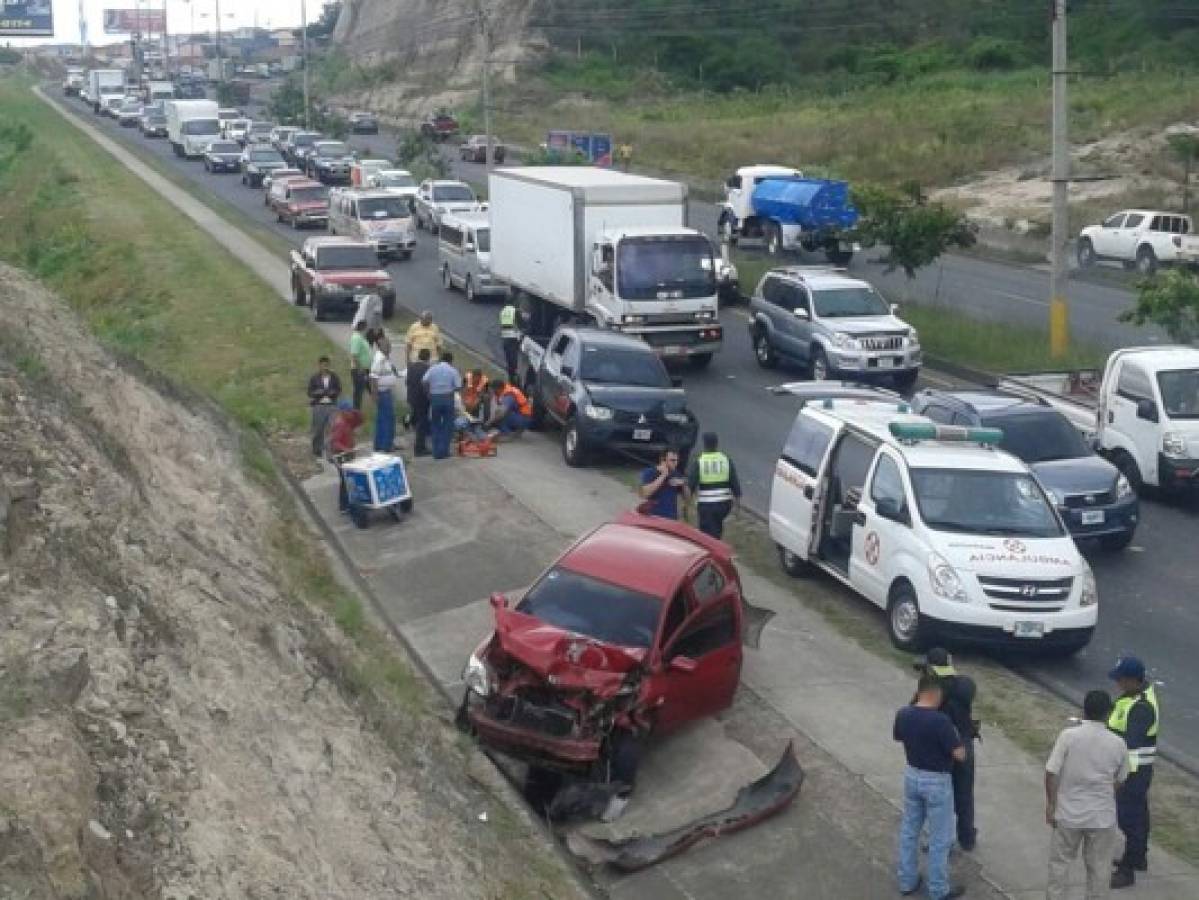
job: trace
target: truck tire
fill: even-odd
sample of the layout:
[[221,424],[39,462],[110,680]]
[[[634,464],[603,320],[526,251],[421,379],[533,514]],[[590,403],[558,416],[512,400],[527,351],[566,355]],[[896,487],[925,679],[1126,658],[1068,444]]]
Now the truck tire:
[[1152,248],[1146,244],[1137,249],[1136,260],[1136,267],[1138,272],[1143,276],[1150,277],[1156,274],[1158,267],[1158,260]]
[[1079,267],[1083,269],[1089,268],[1095,265],[1097,258],[1092,241],[1088,238],[1082,238],[1079,242],[1077,250],[1077,259]]
[[923,625],[917,597],[914,590],[909,584],[902,583],[893,588],[887,608],[888,631],[892,644],[902,652],[918,652],[923,646]]
[[1135,460],[1126,450],[1116,450],[1111,457],[1111,461],[1122,475],[1123,474],[1135,493],[1139,496],[1143,493],[1144,486],[1143,477]]
[[585,465],[588,455],[575,416],[571,416],[566,422],[563,429],[562,446],[563,458],[568,466],[577,468]]
[[448,264],[442,265],[441,275],[441,279],[443,287],[446,291],[453,291],[453,285]]
[[478,299],[474,288],[471,276],[467,276],[463,289],[466,300],[470,303],[475,303]]
[[764,369],[774,369],[778,363],[778,358],[769,340],[767,333],[763,330],[759,330],[754,333],[753,344],[756,358],[760,367]]

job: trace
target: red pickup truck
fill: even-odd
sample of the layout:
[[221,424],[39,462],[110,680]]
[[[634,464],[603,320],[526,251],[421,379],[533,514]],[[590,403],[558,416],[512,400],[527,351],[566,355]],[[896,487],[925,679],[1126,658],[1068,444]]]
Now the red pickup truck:
[[274,179],[267,193],[267,205],[276,214],[278,223],[288,222],[295,230],[304,225],[323,227],[327,226],[329,213],[329,202],[326,188],[318,182],[303,178]]
[[717,714],[732,703],[742,667],[742,586],[728,546],[682,523],[630,512],[583,537],[560,557],[513,606],[501,593],[492,596],[496,629],[470,657],[463,675],[466,688],[460,719],[483,743],[539,768],[632,787],[642,739],[667,732],[694,720]]
[[438,142],[444,142],[456,136],[459,132],[459,123],[453,115],[443,110],[425,119],[420,126],[420,131],[423,136]]
[[396,297],[395,287],[387,271],[379,267],[377,252],[371,245],[344,237],[323,236],[307,238],[299,251],[290,251],[293,300],[299,306],[310,306],[317,322],[338,313],[352,317],[357,309],[360,297],[373,294],[381,298],[383,318],[393,317]]

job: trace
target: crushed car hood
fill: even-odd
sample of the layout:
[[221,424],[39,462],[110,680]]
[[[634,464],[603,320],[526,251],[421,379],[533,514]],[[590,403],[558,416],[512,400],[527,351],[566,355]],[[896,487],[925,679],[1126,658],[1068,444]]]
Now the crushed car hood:
[[624,682],[626,674],[641,664],[645,651],[621,647],[571,633],[514,610],[504,608],[495,611],[496,637],[503,651],[543,678],[554,687],[570,690],[586,690],[600,696],[613,695]]

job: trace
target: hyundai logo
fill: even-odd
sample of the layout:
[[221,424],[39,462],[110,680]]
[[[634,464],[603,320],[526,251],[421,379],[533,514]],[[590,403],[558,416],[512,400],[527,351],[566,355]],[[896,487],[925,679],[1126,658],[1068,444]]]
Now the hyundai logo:
[[1037,596],[1038,592],[1037,586],[1033,584],[1025,584],[1021,586],[1020,592],[1022,597],[1027,598],[1034,598]]
[[1085,502],[1090,505],[1094,505],[1097,501],[1097,497],[1094,495],[1086,495]]
[[641,414],[638,420],[638,424],[645,424],[647,423],[647,419],[645,415]]

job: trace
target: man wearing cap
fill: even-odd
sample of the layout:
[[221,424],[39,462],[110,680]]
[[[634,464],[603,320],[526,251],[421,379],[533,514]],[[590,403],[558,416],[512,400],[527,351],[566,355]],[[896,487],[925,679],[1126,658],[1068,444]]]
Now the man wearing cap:
[[974,823],[974,789],[975,759],[973,746],[977,733],[977,725],[972,716],[972,706],[977,690],[975,682],[970,677],[957,674],[950,654],[944,648],[933,647],[917,665],[918,669],[939,679],[942,685],[942,702],[940,708],[952,721],[960,736],[966,752],[963,760],[955,760],[951,773],[958,845],[964,851],[974,851],[978,832]]
[[1142,661],[1133,656],[1122,656],[1109,674],[1120,690],[1107,723],[1110,730],[1123,738],[1128,751],[1128,777],[1116,793],[1117,823],[1125,839],[1124,855],[1115,863],[1116,869],[1111,878],[1111,886],[1114,890],[1135,884],[1135,871],[1147,871],[1147,853],[1150,825],[1148,798],[1156,752],[1160,713],[1153,685],[1146,681],[1146,670]]

